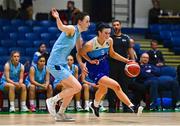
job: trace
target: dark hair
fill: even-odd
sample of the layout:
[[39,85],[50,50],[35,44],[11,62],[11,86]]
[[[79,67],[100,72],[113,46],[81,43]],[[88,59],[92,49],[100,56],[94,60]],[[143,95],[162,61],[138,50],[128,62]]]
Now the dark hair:
[[67,3],[68,4],[72,4],[74,6],[75,5],[74,1],[69,0]]
[[45,62],[46,61],[46,57],[44,55],[40,55],[38,58],[37,63],[41,58],[45,58]]
[[151,40],[151,44],[150,42],[151,46],[153,42],[154,43],[158,44],[158,41],[156,40]]
[[80,19],[81,21],[85,18],[83,17],[90,15],[88,13],[84,12],[78,12],[75,17],[75,24],[77,24]]
[[40,43],[38,50],[38,52],[42,53],[40,50],[40,48],[43,44],[47,47],[45,43]]
[[114,22],[119,22],[121,25],[121,21],[116,19],[112,21],[112,25]]
[[103,29],[108,28],[112,28],[106,23],[102,22],[97,24],[96,29],[97,35],[99,30],[101,33]]

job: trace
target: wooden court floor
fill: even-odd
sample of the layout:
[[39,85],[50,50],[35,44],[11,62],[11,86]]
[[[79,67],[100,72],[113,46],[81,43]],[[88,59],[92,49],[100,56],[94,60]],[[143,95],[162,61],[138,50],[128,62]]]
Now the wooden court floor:
[[163,113],[158,112],[158,113],[153,112],[151,113],[144,113],[140,116],[135,115],[137,114],[125,113],[101,113],[99,118],[97,118],[91,113],[81,113],[67,114],[69,115],[76,119],[76,121],[74,122],[55,122],[53,118],[48,114],[0,114],[0,125],[47,125],[52,125],[69,126],[78,125],[95,126],[114,125],[134,126],[143,125],[143,126],[146,125],[176,125],[180,126],[180,112],[166,112],[168,113],[161,112]]

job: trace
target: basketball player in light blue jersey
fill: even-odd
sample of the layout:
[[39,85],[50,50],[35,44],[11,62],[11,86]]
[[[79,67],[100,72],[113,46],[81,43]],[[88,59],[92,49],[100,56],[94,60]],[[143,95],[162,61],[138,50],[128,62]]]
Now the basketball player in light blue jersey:
[[35,100],[36,95],[35,97],[35,95],[37,90],[40,91],[46,91],[46,95],[48,99],[49,98],[52,97],[53,93],[52,87],[50,83],[50,75],[47,69],[46,68],[45,63],[46,65],[46,60],[45,56],[42,55],[38,57],[37,62],[36,64],[35,64],[30,67],[29,75],[26,77],[25,82],[26,85],[29,90],[29,97],[30,109],[32,112],[36,111]]
[[[81,85],[79,82],[65,67],[67,64],[67,57],[70,53],[71,51],[78,42],[81,41],[80,36],[81,32],[86,31],[88,28],[90,24],[90,17],[85,13],[78,13],[76,17],[76,21],[77,25],[74,26],[70,25],[64,25],[59,17],[59,13],[55,10],[57,9],[52,9],[52,14],[53,16],[56,20],[58,28],[63,32],[61,34],[55,43],[50,54],[50,56],[47,63],[47,68],[53,76],[55,79],[60,80],[60,81],[65,89],[55,96],[46,100],[47,106],[49,111],[52,116],[54,116],[56,121],[70,121],[73,119],[68,117],[67,117],[64,112],[71,101],[74,95],[75,94],[81,91]],[[62,99],[62,103],[60,107],[60,110],[56,114],[55,108],[56,102]]]
[[23,83],[24,71],[24,65],[19,62],[20,58],[20,53],[17,51],[12,51],[11,54],[10,60],[5,64],[4,69],[4,73],[1,79],[0,85],[0,89],[4,90],[8,90],[9,92],[9,96],[10,106],[9,111],[11,112],[15,112],[15,90],[20,91],[21,91],[20,96],[21,94],[21,111],[24,112],[29,111],[26,105],[26,102],[27,92],[25,84]]
[[[79,75],[78,74],[79,70],[77,65],[74,64],[74,59],[72,55],[69,55],[67,58],[67,65],[65,67],[68,71],[69,69],[70,74],[71,73],[77,80]],[[78,112],[83,110],[81,105],[80,102],[81,95],[81,91],[76,94],[75,95],[76,105],[76,109]],[[56,79],[55,79],[53,84],[54,88],[54,89],[58,91],[63,90],[62,84],[58,82],[60,81]]]
[[108,88],[111,88],[116,94],[121,101],[129,107],[132,111],[133,112],[137,112],[138,114],[142,113],[143,108],[141,106],[135,107],[131,102],[124,92],[122,90],[119,84],[114,80],[108,77],[109,75],[109,67],[108,56],[109,56],[119,61],[125,62],[126,63],[130,62],[129,60],[121,56],[113,50],[113,41],[111,37],[110,39],[110,34],[111,30],[110,26],[104,23],[101,23],[97,28],[98,35],[94,38],[85,44],[80,50],[80,54],[83,58],[87,60],[87,66],[89,73],[88,75],[90,79],[92,79],[95,83],[99,85],[99,87],[97,91],[96,91],[94,103],[90,103],[90,107],[95,115],[98,117],[99,117],[99,105],[102,98],[105,94],[106,93]]

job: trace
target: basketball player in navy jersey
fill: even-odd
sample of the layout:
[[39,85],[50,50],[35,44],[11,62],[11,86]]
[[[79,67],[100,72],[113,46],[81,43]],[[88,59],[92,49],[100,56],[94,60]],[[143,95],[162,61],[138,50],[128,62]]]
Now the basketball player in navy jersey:
[[[67,63],[67,58],[71,51],[74,47],[79,40],[80,42],[80,36],[81,32],[86,31],[88,28],[90,24],[90,18],[88,14],[84,13],[81,12],[77,14],[77,25],[74,26],[70,25],[64,25],[59,17],[59,14],[56,9],[52,9],[52,14],[53,16],[56,20],[58,28],[63,32],[61,34],[55,43],[50,54],[47,64],[47,68],[51,74],[52,74],[55,79],[59,80],[59,83],[63,83],[62,84],[65,89],[55,96],[46,100],[47,106],[50,113],[55,119],[57,121],[70,121],[73,119],[68,117],[67,117],[65,113],[64,113],[67,107],[71,101],[74,95],[80,91],[82,87],[78,80],[66,69]],[[58,113],[56,113],[55,106],[57,102],[57,101],[61,100],[62,102],[60,109]]]
[[138,114],[141,114],[143,109],[144,108],[140,106],[138,107],[134,106],[126,95],[122,90],[119,84],[114,80],[108,77],[109,75],[109,67],[108,56],[109,56],[119,61],[121,61],[127,63],[131,61],[121,56],[113,50],[113,41],[111,37],[110,39],[110,34],[111,30],[110,26],[104,23],[101,23],[97,28],[97,33],[98,31],[97,37],[95,37],[88,42],[80,49],[79,53],[85,60],[86,58],[87,63],[86,65],[88,69],[88,74],[89,78],[93,80],[95,83],[99,85],[99,87],[97,91],[96,91],[94,103],[90,103],[90,107],[95,115],[98,117],[99,117],[99,105],[102,98],[105,94],[106,93],[108,88],[112,89],[116,94],[119,99],[130,108],[132,112],[134,112]]

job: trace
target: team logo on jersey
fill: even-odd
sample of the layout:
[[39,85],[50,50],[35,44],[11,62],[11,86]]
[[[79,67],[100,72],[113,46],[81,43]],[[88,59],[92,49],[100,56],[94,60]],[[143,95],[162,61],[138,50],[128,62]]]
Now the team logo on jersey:
[[122,39],[123,42],[126,42],[126,39]]
[[109,42],[106,42],[106,45],[109,46]]
[[101,54],[104,55],[105,53],[105,51],[103,50],[101,50]]

